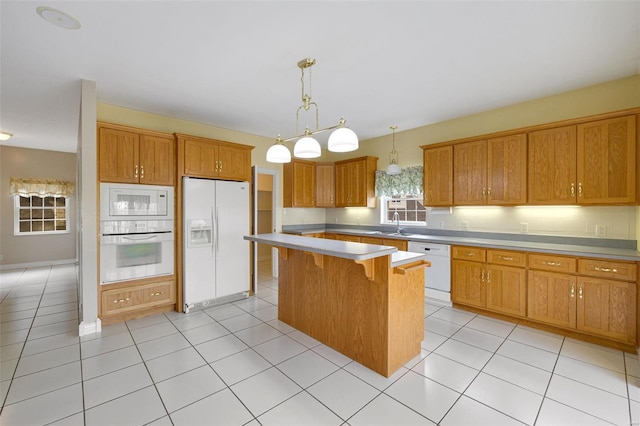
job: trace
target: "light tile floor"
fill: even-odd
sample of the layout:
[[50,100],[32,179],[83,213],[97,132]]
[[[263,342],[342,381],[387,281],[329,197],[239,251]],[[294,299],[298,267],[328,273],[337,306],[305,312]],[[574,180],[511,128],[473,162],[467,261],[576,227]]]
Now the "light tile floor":
[[424,351],[389,378],[384,378],[300,332],[277,320],[277,280],[263,279],[256,297],[184,315],[172,312],[104,327],[101,333],[77,338],[78,320],[75,266],[59,266],[0,271],[0,392],[2,425],[211,425],[531,425],[639,424],[640,420],[640,364],[637,356],[426,302]]

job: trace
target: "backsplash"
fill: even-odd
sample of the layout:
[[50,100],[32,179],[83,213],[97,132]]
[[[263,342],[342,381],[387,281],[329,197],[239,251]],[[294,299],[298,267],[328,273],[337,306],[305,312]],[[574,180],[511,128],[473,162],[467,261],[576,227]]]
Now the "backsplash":
[[[449,209],[435,209],[427,214],[427,228],[433,229],[478,232],[522,233],[526,234],[636,240],[638,207],[632,206],[597,206],[593,207],[565,206],[524,206],[520,207],[460,207]],[[291,208],[283,209],[283,225],[316,224],[320,223],[354,225],[380,225],[380,208],[373,209],[361,208],[309,209]],[[604,231],[604,235],[596,235],[596,226]]]

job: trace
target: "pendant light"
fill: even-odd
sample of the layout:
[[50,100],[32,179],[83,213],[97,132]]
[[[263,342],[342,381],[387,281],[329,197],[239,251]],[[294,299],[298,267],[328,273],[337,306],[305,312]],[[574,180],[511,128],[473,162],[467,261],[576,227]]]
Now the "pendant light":
[[[334,130],[329,137],[328,142],[328,150],[334,152],[350,152],[358,149],[359,143],[356,133],[346,126],[346,121],[342,116],[337,125],[319,129],[318,124],[318,107],[316,103],[311,101],[311,95],[305,93],[304,79],[305,75],[305,69],[312,67],[317,61],[312,58],[306,58],[299,61],[296,65],[301,69],[302,75],[302,104],[298,109],[296,113],[296,133],[298,133],[299,114],[301,109],[307,111],[313,106],[315,110],[315,131],[306,127],[304,133],[288,138],[283,139],[278,135],[276,143],[269,148],[265,159],[269,162],[280,163],[286,163],[291,161],[291,153],[283,143],[298,139],[294,146],[294,156],[300,158],[316,158],[321,156],[321,148],[319,143],[312,135],[330,130]],[[309,87],[311,87],[311,76],[309,70]]]
[[392,129],[393,134],[392,138],[393,146],[392,150],[389,155],[390,162],[386,170],[387,175],[396,175],[401,174],[402,170],[398,164],[398,153],[395,148],[395,130],[397,129],[397,125],[393,125],[389,127]]

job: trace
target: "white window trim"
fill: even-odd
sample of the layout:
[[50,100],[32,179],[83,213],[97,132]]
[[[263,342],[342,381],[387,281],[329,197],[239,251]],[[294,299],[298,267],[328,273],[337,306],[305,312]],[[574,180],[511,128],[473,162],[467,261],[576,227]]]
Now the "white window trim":
[[66,228],[65,230],[25,232],[19,232],[19,222],[20,224],[19,216],[20,204],[19,202],[20,196],[14,196],[14,213],[13,211],[14,219],[14,236],[24,236],[47,235],[55,235],[66,234],[70,233],[71,226],[70,213],[70,197],[54,197],[57,198],[66,198],[65,204]]
[[[385,225],[392,225],[397,223],[395,221],[387,220],[387,199],[393,198],[386,196],[382,196],[378,199],[380,207],[380,224]],[[427,227],[427,221],[402,221],[401,219],[400,224],[403,225],[415,227]],[[416,199],[420,197],[412,197],[412,199]],[[429,208],[427,208],[427,213],[428,215]]]

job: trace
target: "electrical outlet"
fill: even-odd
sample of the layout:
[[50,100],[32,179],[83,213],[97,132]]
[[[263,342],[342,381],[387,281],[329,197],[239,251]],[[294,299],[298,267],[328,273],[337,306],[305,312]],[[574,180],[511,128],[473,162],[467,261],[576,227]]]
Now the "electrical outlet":
[[468,230],[469,228],[469,222],[467,221],[462,221],[461,226],[463,231],[464,230]]
[[596,225],[595,228],[595,232],[596,236],[605,236],[606,234],[606,226],[602,225]]
[[528,233],[528,223],[520,223],[520,232],[523,233]]

